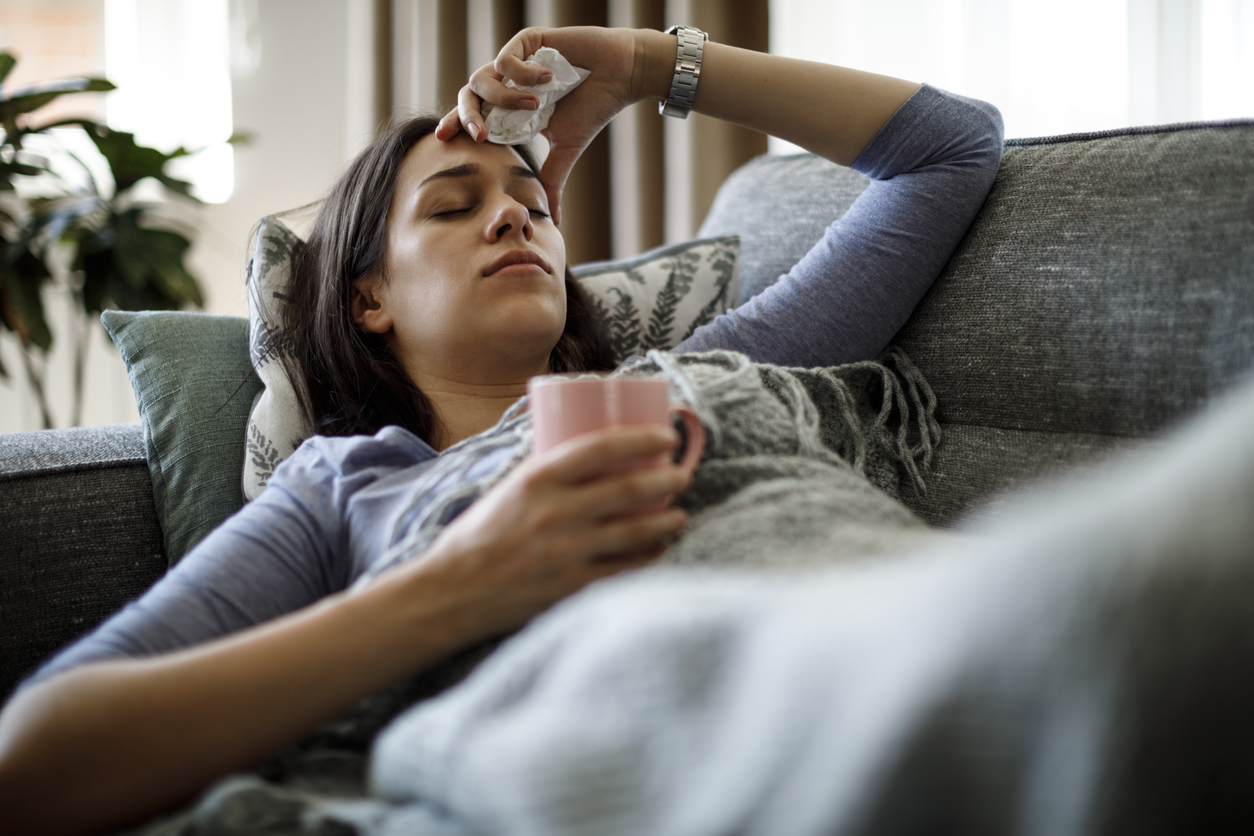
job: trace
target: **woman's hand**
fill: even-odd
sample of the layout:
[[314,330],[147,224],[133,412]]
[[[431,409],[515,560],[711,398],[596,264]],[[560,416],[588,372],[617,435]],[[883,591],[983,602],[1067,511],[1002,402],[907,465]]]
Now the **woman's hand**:
[[505,86],[506,78],[523,87],[546,82],[549,72],[524,61],[545,45],[559,51],[572,65],[590,70],[590,76],[558,103],[547,129],[543,132],[552,147],[540,173],[553,217],[560,222],[560,201],[565,182],[575,163],[596,135],[623,109],[648,94],[646,80],[651,57],[657,46],[653,39],[669,39],[672,64],[675,38],[647,30],[607,29],[596,27],[572,27],[560,29],[527,28],[518,33],[503,47],[495,61],[476,70],[458,96],[458,107],[444,117],[435,135],[446,141],[463,129],[477,141],[486,141],[487,131],[482,109],[484,102],[508,109],[535,109],[539,102],[533,94]]
[[[669,461],[679,436],[670,427],[614,427],[577,437],[540,456],[532,457],[442,531],[424,558],[412,564],[427,584],[437,582],[453,611],[476,623],[461,628],[485,637],[516,628],[541,611],[599,578],[649,563],[664,551],[663,540],[683,529],[688,515],[683,509],[664,507],[667,500],[690,486],[689,473]],[[667,464],[631,468],[664,457]]]

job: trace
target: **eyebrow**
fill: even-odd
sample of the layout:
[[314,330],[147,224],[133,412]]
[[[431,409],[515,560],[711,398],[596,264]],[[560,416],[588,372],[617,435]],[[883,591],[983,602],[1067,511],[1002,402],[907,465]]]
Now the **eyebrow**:
[[[433,180],[448,178],[459,178],[479,175],[483,169],[476,163],[464,163],[434,173],[423,180],[419,185],[419,190]],[[538,176],[528,167],[515,165],[510,168],[508,173],[510,177],[533,180],[539,180]]]

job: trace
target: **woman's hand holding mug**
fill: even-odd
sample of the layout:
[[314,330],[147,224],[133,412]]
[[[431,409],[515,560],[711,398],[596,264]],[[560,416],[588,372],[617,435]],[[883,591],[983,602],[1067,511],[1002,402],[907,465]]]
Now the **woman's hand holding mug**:
[[[431,572],[443,578],[441,598],[451,621],[460,613],[475,623],[461,629],[485,637],[514,629],[553,604],[598,579],[650,563],[665,551],[664,540],[682,531],[689,515],[668,502],[688,488],[704,447],[704,431],[696,417],[686,408],[671,406],[665,380],[638,380],[575,376],[576,395],[565,398],[565,403],[601,401],[588,412],[571,410],[554,423],[550,405],[562,406],[563,398],[554,394],[570,386],[549,376],[533,381],[533,389],[548,390],[532,400],[533,422],[542,445],[547,444],[451,523],[431,546],[426,559],[411,564],[431,581]],[[680,415],[685,424],[687,443],[683,462],[673,462],[680,435],[669,424],[672,412]],[[604,390],[609,382],[624,397],[606,398]]]
[[[678,416],[685,429],[686,446],[679,466],[690,474],[694,472],[704,450],[705,434],[699,419],[689,408],[669,403],[669,383],[662,377],[617,377],[591,373],[545,375],[532,378],[528,385],[533,432],[533,451],[538,454],[543,454],[566,441],[586,433],[614,426],[654,425],[659,427],[668,425],[672,415]],[[661,467],[667,462],[660,456],[629,467]]]

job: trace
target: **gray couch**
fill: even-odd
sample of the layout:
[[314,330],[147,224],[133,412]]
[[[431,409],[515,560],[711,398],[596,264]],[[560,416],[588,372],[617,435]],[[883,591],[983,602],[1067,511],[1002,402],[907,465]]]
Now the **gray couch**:
[[[1093,463],[1119,449],[1144,443],[1244,377],[1254,363],[1254,120],[1010,141],[993,192],[948,267],[895,340],[916,362],[936,391],[944,437],[933,464],[928,494],[908,500],[916,512],[936,525],[955,525],[966,515],[991,513],[1016,486],[1077,463]],[[0,696],[51,653],[139,594],[166,570],[167,560],[140,424],[0,436],[0,567]],[[809,156],[762,158],[743,167],[727,181],[699,234],[742,236],[742,297],[759,291],[800,257],[865,185],[861,176]]]

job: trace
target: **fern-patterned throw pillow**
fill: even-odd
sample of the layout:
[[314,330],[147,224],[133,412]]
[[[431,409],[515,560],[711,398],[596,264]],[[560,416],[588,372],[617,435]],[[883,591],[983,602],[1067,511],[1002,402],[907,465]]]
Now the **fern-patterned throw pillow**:
[[246,446],[243,476],[243,493],[248,500],[254,499],[266,486],[275,468],[311,434],[308,420],[300,407],[293,385],[281,360],[291,349],[291,339],[280,326],[280,312],[290,287],[294,263],[304,245],[303,241],[282,223],[272,218],[265,218],[258,229],[253,252],[246,271],[249,312],[249,346],[251,360],[264,387],[254,400],[246,429]]
[[[692,241],[657,249],[627,260],[584,264],[571,269],[609,326],[616,362],[654,348],[663,350],[675,347],[700,327],[735,305],[739,297],[739,239],[735,236]],[[295,391],[281,360],[291,349],[291,338],[280,328],[280,307],[287,299],[294,263],[305,243],[280,221],[267,217],[260,225],[246,275],[248,287],[250,356],[264,387],[254,400],[247,425],[243,485],[244,496],[251,501],[263,491],[276,467],[310,435],[310,423],[300,407]]]
[[628,260],[591,263],[572,268],[572,272],[592,298],[594,304],[609,326],[616,363],[651,349],[666,350],[679,345],[698,328],[739,303],[739,237],[732,236],[691,241],[655,249]]

